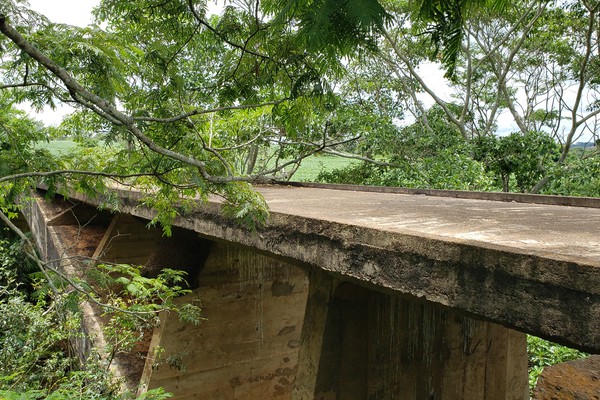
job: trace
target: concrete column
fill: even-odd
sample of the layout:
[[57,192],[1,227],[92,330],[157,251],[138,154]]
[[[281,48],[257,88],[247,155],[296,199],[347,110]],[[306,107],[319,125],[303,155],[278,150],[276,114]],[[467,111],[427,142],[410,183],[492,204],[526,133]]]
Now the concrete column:
[[180,301],[200,300],[204,320],[197,326],[180,322],[176,315],[164,315],[161,327],[155,331],[151,346],[161,346],[161,355],[150,354],[142,382],[144,388],[162,387],[179,399],[225,400],[290,399],[298,367],[297,363],[307,292],[307,278],[302,269],[259,254],[253,250],[217,241],[210,246],[210,251],[198,276],[195,292]]
[[430,303],[417,302],[392,296],[374,295],[369,298],[369,340],[368,398],[381,400],[404,399],[465,399],[486,399],[490,400],[527,399],[528,393],[526,340],[524,334],[490,323],[476,320]]
[[527,399],[527,359],[525,335],[494,324],[475,320],[434,304],[404,299],[394,295],[386,295],[345,283],[332,290],[333,280],[315,272],[311,277],[308,303],[294,400],[356,400],[361,399],[384,400],[403,399],[426,400],[447,399],[466,400]]
[[334,376],[318,376],[336,373],[328,366],[339,358],[339,354],[331,355],[326,351],[330,348],[337,353],[342,350],[336,345],[328,343],[333,327],[340,326],[334,321],[327,320],[336,317],[335,313],[330,312],[330,307],[335,281],[327,274],[319,269],[310,269],[309,278],[309,287],[299,353],[298,370],[292,394],[292,400],[307,400],[315,398],[315,394],[327,392],[331,387],[320,387],[323,383],[329,386],[334,385]]

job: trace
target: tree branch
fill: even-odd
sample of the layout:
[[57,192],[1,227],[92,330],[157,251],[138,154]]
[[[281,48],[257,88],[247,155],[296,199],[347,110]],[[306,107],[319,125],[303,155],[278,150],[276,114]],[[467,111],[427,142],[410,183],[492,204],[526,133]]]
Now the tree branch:
[[398,46],[396,42],[385,28],[382,28],[381,30],[385,38],[392,48],[395,54],[407,67],[411,76],[416,80],[424,91],[431,96],[434,101],[440,106],[448,118],[460,131],[463,138],[468,139],[468,134],[464,125],[454,114],[448,107],[445,101],[440,98],[436,94],[417,73],[409,58],[404,55]]
[[199,110],[197,109],[174,117],[168,118],[140,117],[133,117],[132,119],[135,121],[169,123],[177,122],[181,120],[186,119],[193,116],[232,110],[240,110],[270,106],[277,105],[289,99],[290,98],[285,98],[279,100],[257,104],[245,105],[230,106],[226,106],[209,109]]
[[23,51],[51,72],[64,83],[71,95],[76,101],[105,118],[122,125],[147,147],[155,152],[197,168],[202,178],[211,183],[224,183],[236,181],[247,181],[247,178],[234,176],[214,176],[209,173],[205,162],[165,148],[155,143],[139,129],[132,118],[120,111],[106,100],[97,95],[90,92],[78,82],[64,69],[38,50],[7,22],[5,16],[0,15],[0,31]]
[[581,103],[583,92],[586,86],[585,78],[586,76],[586,69],[590,61],[592,53],[592,37],[594,33],[596,21],[596,14],[600,4],[596,4],[591,8],[584,0],[584,4],[589,11],[588,25],[585,38],[585,53],[580,65],[578,73],[578,86],[575,101],[572,110],[572,126],[564,144],[562,153],[559,160],[559,163],[563,163],[568,154],[575,134],[578,127],[594,115],[598,114],[598,110],[591,115],[589,115],[578,123],[577,118],[577,114],[579,106]]
[[31,82],[33,83],[24,82],[23,83],[13,84],[6,84],[0,85],[0,90],[4,89],[15,88],[25,87],[36,86],[41,86],[46,88],[50,90],[54,90],[50,86],[44,83],[39,83]]
[[246,48],[247,43],[243,46],[234,42],[233,42],[228,39],[209,24],[200,16],[194,8],[192,0],[188,0],[188,4],[189,8],[197,22],[205,27],[215,34],[218,38],[222,40],[231,46],[240,50],[245,53],[251,54],[258,57],[266,59],[272,59],[267,55],[253,51]]
[[0,220],[10,229],[17,234],[23,243],[27,244],[27,248],[24,248],[24,252],[26,256],[34,262],[38,267],[44,276],[48,284],[52,290],[55,294],[59,294],[59,290],[50,278],[48,272],[44,263],[33,252],[36,247],[26,235],[15,225],[10,220],[4,213],[0,208]]
[[380,166],[391,167],[396,168],[400,166],[397,164],[381,161],[366,157],[354,154],[342,152],[335,150],[326,148],[322,150],[323,153],[330,154],[340,157],[345,158],[358,160],[366,162],[372,164]]
[[27,172],[0,177],[0,183],[15,180],[29,178],[38,178],[49,177],[57,175],[82,175],[104,177],[115,180],[135,177],[152,176],[162,175],[158,173],[147,173],[125,174],[114,174],[103,172],[67,169],[64,170],[59,170],[43,172]]

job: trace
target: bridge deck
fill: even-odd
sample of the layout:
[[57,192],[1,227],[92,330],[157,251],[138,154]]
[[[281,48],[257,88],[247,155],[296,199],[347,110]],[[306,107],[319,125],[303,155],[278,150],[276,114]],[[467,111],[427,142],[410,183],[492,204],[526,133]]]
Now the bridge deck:
[[477,246],[490,246],[516,252],[522,252],[600,267],[600,208],[580,207],[441,197],[388,193],[377,193],[316,188],[264,187],[259,190],[265,197],[272,212],[298,216],[393,233],[397,233],[471,244]]

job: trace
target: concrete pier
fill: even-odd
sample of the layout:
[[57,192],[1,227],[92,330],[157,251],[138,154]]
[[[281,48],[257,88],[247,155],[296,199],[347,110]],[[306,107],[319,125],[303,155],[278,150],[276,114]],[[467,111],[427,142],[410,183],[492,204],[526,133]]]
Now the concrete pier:
[[298,376],[293,398],[297,400],[320,399],[370,399],[375,400],[418,399],[527,399],[527,359],[525,335],[496,324],[479,321],[456,312],[430,303],[393,295],[386,295],[348,283],[338,283],[321,273],[311,279],[305,326],[312,325],[303,332]]
[[143,388],[163,387],[167,391],[177,394],[176,399],[217,399],[222,400],[289,399],[298,368],[298,357],[307,293],[308,280],[302,269],[228,243],[212,243],[210,253],[198,276],[194,293],[179,300],[183,302],[197,300],[201,303],[204,320],[197,326],[181,323],[175,315],[164,315],[161,327],[155,330],[152,345],[161,347],[161,355],[150,354],[142,381]]

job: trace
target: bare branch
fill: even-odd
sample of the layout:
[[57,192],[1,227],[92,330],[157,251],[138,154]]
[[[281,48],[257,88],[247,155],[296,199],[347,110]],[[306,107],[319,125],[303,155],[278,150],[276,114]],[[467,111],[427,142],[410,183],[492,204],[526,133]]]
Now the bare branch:
[[575,134],[578,127],[594,115],[598,114],[598,110],[577,123],[577,113],[582,100],[583,92],[586,86],[585,78],[586,76],[586,69],[590,61],[592,53],[592,37],[595,31],[596,19],[596,14],[600,5],[598,3],[591,7],[585,2],[584,3],[589,12],[588,25],[585,37],[585,53],[580,63],[578,74],[578,86],[575,101],[572,110],[572,126],[570,131],[567,136],[559,162],[559,163],[563,163],[568,154]]
[[247,42],[243,45],[233,42],[228,39],[209,24],[202,18],[194,8],[192,0],[188,0],[188,6],[194,17],[198,23],[204,26],[214,34],[220,39],[231,46],[240,50],[245,53],[251,54],[258,57],[266,59],[272,59],[269,56],[252,50],[250,50],[246,47],[248,43]]
[[[486,55],[479,60],[473,69],[477,69],[495,53],[497,52],[499,48],[509,40],[514,37],[515,32],[523,22],[528,21],[532,18],[529,13],[533,9],[529,8],[526,12],[522,12],[520,19],[516,23],[512,25],[508,32],[504,36],[504,38],[498,41],[492,48],[487,51]],[[546,7],[546,4],[541,2],[539,3],[535,2],[530,5],[538,4],[538,12]]]
[[26,256],[34,262],[38,267],[44,276],[48,284],[54,293],[56,294],[60,293],[58,289],[51,279],[48,273],[46,266],[42,261],[34,252],[35,246],[27,236],[15,225],[10,220],[4,213],[0,208],[0,220],[10,229],[17,234],[23,243],[27,245],[22,248]]
[[151,176],[156,176],[161,174],[153,173],[120,174],[116,174],[94,171],[76,170],[66,169],[64,170],[59,170],[43,172],[34,171],[32,172],[27,172],[0,177],[0,183],[7,181],[30,178],[38,178],[49,177],[59,175],[82,175],[104,177],[116,180],[119,179],[124,179],[136,177]]
[[[513,100],[507,88],[507,77],[511,69],[514,60],[518,52],[519,52],[537,20],[541,17],[546,6],[545,3],[540,3],[532,16],[528,19],[528,23],[523,27],[523,31],[507,57],[498,54],[498,45],[492,49],[488,50],[486,58],[488,58],[492,65],[492,69],[498,80],[497,89],[499,94],[501,93],[507,103],[507,106],[519,128],[523,133],[527,132],[527,128],[521,116],[517,111]],[[478,40],[479,45],[485,49],[485,44]],[[501,71],[493,67],[496,65],[500,66]],[[520,23],[525,20],[523,18],[518,22]],[[475,35],[476,40],[479,38]]]
[[448,118],[459,130],[464,138],[468,140],[468,134],[464,125],[454,114],[448,107],[445,101],[444,101],[438,96],[436,94],[434,90],[430,88],[416,71],[409,58],[404,55],[391,35],[386,29],[382,28],[381,30],[385,38],[392,48],[396,56],[405,64],[409,71],[411,76],[416,80],[424,91],[431,96],[434,101],[440,106]]
[[46,88],[50,90],[54,90],[50,86],[44,83],[38,82],[30,82],[32,83],[26,82],[22,82],[24,83],[12,84],[6,84],[0,85],[0,90],[4,89],[17,88],[26,87],[37,86],[41,86]]
[[344,158],[353,159],[363,161],[372,164],[380,166],[391,167],[399,167],[399,165],[392,163],[380,161],[370,158],[354,154],[343,152],[338,151],[331,149],[327,148],[322,150],[323,153],[329,154],[337,156]]
[[303,146],[313,147],[312,151],[307,152],[292,160],[287,161],[279,165],[274,168],[264,171],[262,171],[260,175],[252,175],[253,178],[260,181],[264,181],[268,180],[264,175],[273,175],[285,169],[285,167],[292,165],[296,165],[306,158],[310,156],[318,153],[323,151],[324,149],[332,147],[351,142],[359,138],[360,136],[354,137],[330,143],[324,143],[318,144],[306,142],[286,142],[271,140],[275,143],[290,145],[290,144],[305,145]]

